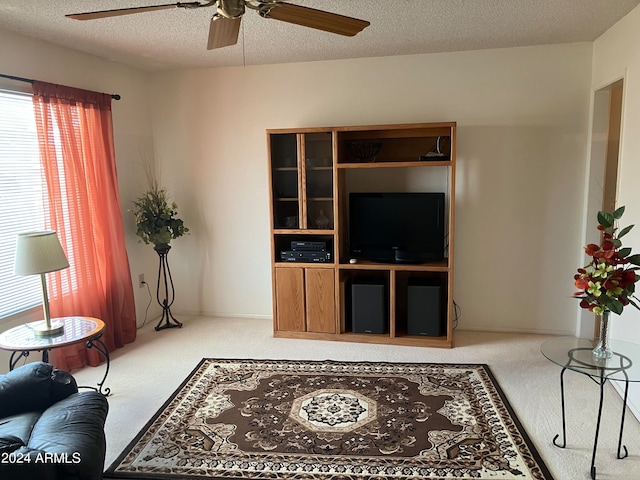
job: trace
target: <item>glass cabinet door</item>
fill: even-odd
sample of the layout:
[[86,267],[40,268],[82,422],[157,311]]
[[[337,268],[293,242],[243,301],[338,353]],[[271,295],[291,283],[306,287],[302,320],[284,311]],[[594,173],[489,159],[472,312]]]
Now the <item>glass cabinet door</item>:
[[272,175],[273,211],[273,225],[275,229],[300,229],[299,171],[297,136],[294,132],[290,134],[274,134],[270,136],[270,140]]
[[322,132],[320,133],[308,133],[303,135],[303,139],[305,163],[305,184],[306,202],[305,217],[307,229],[324,230],[330,230],[334,228],[333,200],[334,196],[333,167],[333,145],[331,132]]

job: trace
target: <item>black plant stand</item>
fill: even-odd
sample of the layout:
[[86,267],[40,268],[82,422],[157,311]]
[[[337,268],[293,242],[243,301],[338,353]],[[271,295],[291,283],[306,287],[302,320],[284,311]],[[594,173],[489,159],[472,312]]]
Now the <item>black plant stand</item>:
[[[171,248],[169,244],[155,245],[154,249],[157,253],[159,257],[159,264],[157,286],[156,297],[158,302],[163,309],[162,317],[155,328],[156,331],[168,328],[181,328],[182,324],[172,314],[170,308],[174,301],[175,295],[174,287],[167,259],[168,253]],[[160,291],[161,281],[164,285],[164,299],[160,300]],[[169,284],[171,294],[169,297]]]

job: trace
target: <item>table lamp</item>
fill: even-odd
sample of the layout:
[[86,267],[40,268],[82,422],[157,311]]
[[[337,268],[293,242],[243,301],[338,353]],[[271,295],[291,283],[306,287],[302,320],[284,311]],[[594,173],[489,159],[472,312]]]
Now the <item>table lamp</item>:
[[46,273],[57,271],[70,266],[55,231],[42,231],[40,232],[31,232],[18,234],[14,268],[14,273],[19,276],[40,274],[43,299],[44,323],[40,322],[31,325],[37,336],[50,336],[62,333],[65,325],[58,323],[51,324],[46,279]]

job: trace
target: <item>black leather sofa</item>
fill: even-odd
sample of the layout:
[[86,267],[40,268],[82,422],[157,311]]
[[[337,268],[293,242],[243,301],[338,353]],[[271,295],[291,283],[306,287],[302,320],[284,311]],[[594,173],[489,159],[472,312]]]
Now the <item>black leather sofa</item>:
[[41,362],[27,363],[0,377],[0,479],[13,480],[93,480],[101,479],[104,466],[106,447],[104,428],[109,404],[103,395],[92,390],[79,392],[75,379],[67,372],[55,369],[49,364]]

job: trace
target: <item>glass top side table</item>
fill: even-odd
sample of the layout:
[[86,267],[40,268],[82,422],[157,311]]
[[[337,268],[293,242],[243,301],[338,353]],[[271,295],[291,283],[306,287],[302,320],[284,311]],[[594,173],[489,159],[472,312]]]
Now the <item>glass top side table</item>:
[[31,351],[42,351],[42,361],[48,363],[50,350],[80,343],[86,343],[87,348],[94,348],[103,355],[106,361],[106,370],[104,376],[95,389],[106,396],[110,395],[110,389],[106,388],[103,393],[102,388],[109,371],[110,362],[109,351],[101,339],[105,329],[105,325],[103,321],[97,318],[76,316],[78,317],[63,317],[54,319],[64,324],[64,331],[58,335],[44,336],[37,336],[31,325],[41,323],[42,321],[23,324],[0,333],[0,349],[12,352],[9,363],[9,369],[13,370],[20,358],[29,356]]
[[592,480],[596,480],[596,469],[595,462],[603,404],[604,386],[607,381],[618,381],[624,383],[624,394],[617,454],[617,459],[622,459],[628,456],[627,447],[622,445],[622,441],[629,386],[629,382],[640,382],[640,345],[615,340],[611,341],[613,356],[608,359],[595,359],[591,353],[597,342],[589,339],[570,337],[555,337],[544,342],[541,347],[541,352],[546,358],[562,367],[560,375],[562,420],[562,444],[557,444],[558,434],[554,437],[553,442],[558,448],[566,448],[566,424],[564,382],[564,373],[569,370],[586,375],[592,380],[599,385],[600,394],[595,436],[593,448],[590,472]]

